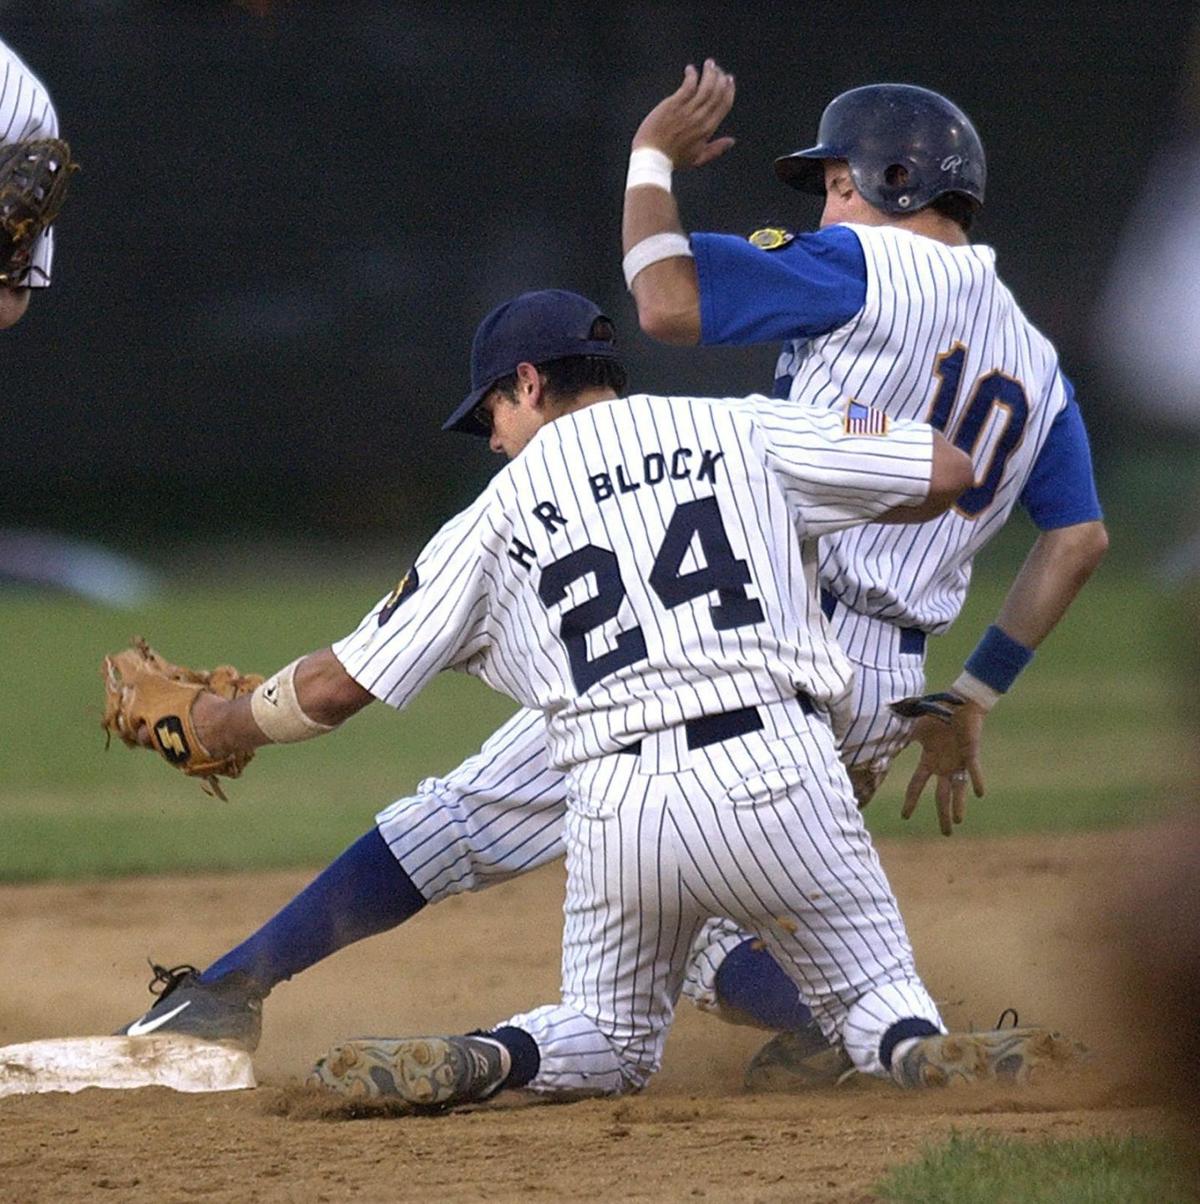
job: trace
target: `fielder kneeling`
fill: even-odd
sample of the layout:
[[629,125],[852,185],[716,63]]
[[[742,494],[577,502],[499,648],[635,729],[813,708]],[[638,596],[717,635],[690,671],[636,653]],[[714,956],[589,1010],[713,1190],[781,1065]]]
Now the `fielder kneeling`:
[[[550,291],[522,295],[489,314],[475,335],[471,391],[450,421],[474,415],[511,463],[426,546],[405,578],[349,635],[230,700],[206,689],[183,695],[186,714],[162,730],[185,731],[202,770],[267,743],[306,739],[329,730],[376,698],[400,709],[442,668],[460,668],[545,716],[551,761],[569,777],[562,999],[472,1036],[350,1040],[318,1062],[312,1080],[347,1094],[397,1096],[420,1108],[480,1100],[507,1086],[551,1094],[607,1094],[640,1088],[658,1067],[694,935],[710,917],[727,916],[758,936],[800,988],[828,1039],[842,1041],[857,1069],[910,1086],[1028,1070],[1066,1045],[1045,1029],[948,1036],[916,970],[904,926],[837,755],[828,713],[849,688],[849,664],[829,637],[816,588],[816,537],[865,522],[922,522],[942,512],[973,480],[969,459],[926,425],[889,420],[848,399],[843,411],[822,411],[770,400],[619,396],[624,380],[607,319],[582,296]],[[122,726],[150,744],[161,723],[143,707]],[[159,750],[180,765],[179,744]]]

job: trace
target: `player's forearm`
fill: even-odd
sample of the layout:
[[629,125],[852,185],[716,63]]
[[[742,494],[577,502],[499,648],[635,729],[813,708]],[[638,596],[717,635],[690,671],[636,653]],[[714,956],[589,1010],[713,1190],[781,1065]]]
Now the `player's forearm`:
[[[289,723],[286,708],[281,718],[273,716],[265,719],[261,696],[256,706],[253,694],[228,702],[208,693],[198,695],[191,713],[197,736],[210,754],[215,757],[256,749],[269,743],[294,741],[331,730],[371,702],[373,696],[350,677],[330,649],[307,655],[296,664],[290,681],[295,697],[283,703],[299,708],[300,715]],[[272,692],[271,686],[281,675],[276,673],[264,683],[268,698],[278,697],[279,690]],[[264,686],[254,693],[261,695]]]
[[1108,536],[1103,522],[1095,521],[1044,532],[1038,538],[1009,590],[995,623],[1016,641],[1031,649],[1036,648],[1056,626],[1082,587],[1100,563],[1108,547]]
[[[686,255],[675,255],[652,263],[638,271],[629,283],[642,330],[659,341],[682,345],[694,345],[700,341],[699,287],[694,260]],[[665,234],[685,238],[674,194],[659,187],[638,186],[626,190],[623,219],[623,251],[625,255],[648,239]]]
[[1015,680],[1032,659],[1036,648],[1056,625],[1104,555],[1109,541],[1103,523],[1097,520],[1043,533],[1038,539],[1009,590],[995,623],[986,631],[953,686],[954,691],[987,710],[1012,686]]

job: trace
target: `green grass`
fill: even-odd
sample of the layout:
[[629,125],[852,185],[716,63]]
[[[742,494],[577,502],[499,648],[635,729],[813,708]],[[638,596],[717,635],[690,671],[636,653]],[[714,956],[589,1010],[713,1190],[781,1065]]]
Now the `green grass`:
[[[242,779],[228,784],[229,804],[207,798],[197,784],[169,771],[156,757],[116,745],[106,753],[98,722],[101,710],[100,658],[138,633],[173,659],[204,666],[228,659],[243,669],[268,671],[341,635],[390,587],[391,581],[360,568],[343,574],[271,571],[271,585],[176,586],[157,603],[131,615],[47,594],[0,593],[6,688],[0,694],[0,880],[321,864],[367,828],[378,808],[410,791],[422,777],[449,769],[473,750],[514,705],[471,678],[442,674],[402,716],[382,706],[370,708],[330,737],[292,747],[263,749]],[[1146,817],[1174,798],[1188,778],[1178,750],[1186,745],[1177,692],[1167,682],[1173,663],[1164,602],[1134,575],[1102,572],[987,724],[985,758],[990,796],[972,804],[964,831],[976,834],[1124,824]],[[967,612],[949,635],[931,645],[931,684],[949,680],[997,607],[1008,572],[978,580]],[[933,835],[937,828],[928,803],[907,825],[898,819],[899,800],[914,754],[908,752],[867,812],[876,833]]]
[[102,713],[101,657],[142,633],[170,658],[201,666],[229,660],[245,670],[271,671],[303,652],[326,645],[349,630],[390,586],[385,579],[320,580],[315,586],[298,575],[269,589],[246,586],[174,589],[154,605],[132,614],[41,594],[0,594],[0,623],[10,684],[0,697],[0,880],[113,875],[166,870],[240,869],[323,863],[366,829],[379,808],[411,790],[422,777],[450,768],[474,750],[515,705],[473,680],[454,673],[440,676],[402,716],[382,706],[369,709],[344,728],[316,742],[262,750],[241,779],[225,783],[228,804],[204,795],[198,783],[168,771],[158,758],[114,743],[107,752],[99,720]]
[[1185,1204],[1198,1198],[1167,1143],[1139,1138],[1096,1138],[1024,1142],[992,1136],[983,1137],[955,1135],[945,1144],[926,1152],[919,1162],[893,1169],[875,1189],[879,1199],[897,1204],[1166,1204]]

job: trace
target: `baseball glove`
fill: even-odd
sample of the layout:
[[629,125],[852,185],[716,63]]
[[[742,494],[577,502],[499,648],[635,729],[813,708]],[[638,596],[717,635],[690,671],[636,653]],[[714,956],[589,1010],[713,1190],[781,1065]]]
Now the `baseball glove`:
[[41,271],[32,266],[33,245],[37,237],[54,222],[65,200],[70,176],[79,166],[72,161],[69,144],[57,138],[21,140],[0,147],[0,285],[12,288],[27,287],[31,271]]
[[945,723],[951,722],[955,711],[965,700],[959,695],[949,692],[939,692],[918,696],[908,697],[891,702],[887,705],[892,713],[901,718],[914,719],[929,716]]
[[253,756],[253,749],[219,758],[213,757],[197,737],[190,714],[197,695],[206,690],[230,701],[252,691],[264,680],[260,674],[241,675],[233,666],[223,665],[211,671],[197,670],[173,664],[154,651],[141,637],[135,637],[130,648],[104,658],[101,671],[105,682],[106,698],[102,726],[110,738],[115,733],[128,747],[140,747],[139,731],[144,725],[153,747],[170,764],[186,774],[204,779],[202,786],[208,794],[225,799],[216,775],[237,778]]

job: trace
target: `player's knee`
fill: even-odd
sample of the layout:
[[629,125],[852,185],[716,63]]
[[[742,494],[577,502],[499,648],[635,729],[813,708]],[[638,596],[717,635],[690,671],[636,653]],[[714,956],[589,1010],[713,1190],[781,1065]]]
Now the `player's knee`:
[[625,1044],[610,1039],[613,1054],[616,1060],[619,1077],[619,1086],[614,1094],[624,1095],[641,1092],[661,1066],[662,1039],[656,1040],[648,1045],[644,1039]]

